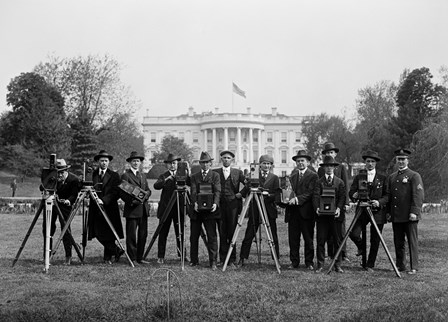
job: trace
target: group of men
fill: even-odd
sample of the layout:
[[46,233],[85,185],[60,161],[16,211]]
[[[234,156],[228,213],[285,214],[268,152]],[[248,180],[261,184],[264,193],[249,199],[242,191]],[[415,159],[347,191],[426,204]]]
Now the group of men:
[[[231,245],[230,263],[238,267],[244,266],[261,220],[256,200],[252,200],[246,215],[249,217],[238,260],[236,254],[236,245],[232,241],[242,209],[243,200],[253,191],[250,176],[245,176],[241,170],[231,167],[235,154],[227,150],[220,153],[222,167],[212,169],[213,160],[207,152],[202,152],[199,159],[200,171],[191,174],[188,166],[186,180],[179,185],[176,171],[181,158],[172,154],[164,161],[167,167],[154,184],[155,190],[162,190],[157,215],[161,227],[158,237],[157,263],[164,264],[168,232],[173,221],[176,237],[177,253],[180,257],[186,248],[183,244],[185,212],[190,216],[190,266],[199,265],[198,247],[199,239],[205,227],[208,264],[214,270],[225,261]],[[332,143],[326,143],[322,151],[323,160],[317,172],[310,166],[311,158],[304,150],[299,150],[292,159],[297,163],[289,179],[292,192],[287,202],[281,202],[281,190],[278,176],[272,173],[274,161],[271,155],[262,155],[259,159],[259,172],[257,176],[257,188],[263,198],[268,225],[272,234],[273,251],[279,256],[279,246],[276,221],[279,203],[285,208],[285,220],[288,224],[288,237],[290,252],[290,270],[300,266],[300,240],[304,239],[304,262],[306,269],[321,272],[325,261],[325,245],[329,257],[335,257],[345,234],[345,214],[350,202],[359,202],[359,175],[355,176],[349,190],[346,168],[334,159],[339,151]],[[376,172],[376,163],[381,160],[377,152],[367,151],[362,155],[367,172],[368,201],[380,232],[387,220],[392,221],[397,266],[400,271],[407,270],[405,256],[405,237],[408,241],[410,256],[410,275],[418,271],[418,240],[417,229],[423,198],[423,187],[420,175],[408,168],[410,150],[398,149],[395,153],[398,170],[388,177]],[[127,160],[131,166],[121,176],[107,168],[113,157],[103,150],[94,158],[99,164],[93,175],[93,185],[101,184],[98,195],[119,238],[124,238],[117,201],[120,197],[125,203],[123,215],[126,219],[126,251],[135,265],[148,263],[143,257],[148,231],[149,204],[136,199],[118,188],[122,180],[150,193],[146,178],[141,172],[141,163],[145,158],[134,151]],[[112,256],[117,262],[124,253],[115,243],[115,236],[99,211],[93,207],[90,215],[89,238],[96,237],[104,247],[104,262],[112,265]],[[78,192],[79,183],[74,175],[68,174],[68,167],[64,160],[57,160],[58,180],[56,191],[63,216],[66,220]],[[368,215],[363,213],[353,227],[350,237],[358,248],[357,256],[363,255],[361,231],[370,221]],[[377,232],[371,225],[370,250],[365,270],[371,271],[374,267],[380,240]],[[334,210],[331,214],[325,209],[321,209],[321,194],[329,188],[334,192]],[[177,191],[186,191],[184,186],[190,186],[190,208],[186,206],[187,198],[177,198],[176,203],[169,203]],[[334,269],[342,273],[341,262],[347,255],[344,247],[335,260]],[[71,264],[71,242],[65,235],[63,240],[66,253],[66,263]],[[315,262],[314,235],[315,228],[317,249]],[[55,234],[55,215],[50,235]],[[201,199],[205,191],[209,198]]]

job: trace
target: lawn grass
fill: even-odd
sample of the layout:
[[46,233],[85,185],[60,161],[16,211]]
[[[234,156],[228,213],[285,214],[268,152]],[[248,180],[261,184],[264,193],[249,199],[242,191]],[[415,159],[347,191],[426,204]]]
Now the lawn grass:
[[[208,266],[207,252],[201,241],[200,248],[200,266],[191,268],[187,265],[183,272],[174,250],[174,238],[171,230],[167,250],[167,264],[160,266],[156,265],[157,241],[148,256],[151,265],[131,268],[122,257],[120,262],[111,266],[103,264],[101,245],[95,240],[87,244],[85,265],[76,260],[72,266],[62,266],[64,253],[62,245],[58,251],[48,273],[43,274],[41,224],[40,218],[15,268],[11,265],[34,215],[14,214],[0,214],[0,277],[1,281],[0,302],[0,321],[157,321],[166,318],[166,272],[159,267],[170,269],[178,277],[171,280],[172,289],[171,298],[172,320],[207,321],[448,321],[448,255],[447,248],[448,214],[427,214],[419,224],[420,270],[415,276],[403,274],[401,278],[396,277],[384,251],[380,249],[376,272],[370,273],[363,271],[354,255],[356,251],[354,246],[349,240],[348,247],[351,262],[343,262],[344,274],[318,274],[307,271],[302,267],[297,270],[286,270],[289,261],[287,239],[287,227],[282,218],[278,219],[282,272],[278,275],[264,240],[262,252],[262,265],[258,264],[254,246],[247,265],[239,269],[229,266],[225,272],[211,270]],[[385,227],[383,236],[393,257],[392,227],[389,223]],[[79,242],[81,234],[81,219],[78,215],[73,222],[72,228],[75,239]],[[149,241],[157,225],[157,219],[152,216],[149,220]],[[238,253],[245,226],[239,237]]]

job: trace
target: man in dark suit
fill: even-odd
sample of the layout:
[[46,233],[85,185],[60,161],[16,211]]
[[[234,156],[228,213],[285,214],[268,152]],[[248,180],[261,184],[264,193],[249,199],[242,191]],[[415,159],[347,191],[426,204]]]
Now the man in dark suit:
[[[165,255],[167,239],[172,221],[173,223],[176,239],[178,256],[181,256],[181,236],[184,236],[184,220],[185,215],[183,211],[184,209],[184,198],[179,198],[178,202],[174,203],[166,220],[163,224],[158,237],[158,263],[163,265]],[[158,179],[154,184],[154,188],[157,190],[162,190],[157,212],[157,216],[160,220],[167,208],[171,198],[176,192],[176,174],[178,163],[182,159],[170,153],[164,162],[167,167],[167,171],[161,174]],[[190,181],[188,177],[185,183],[189,185]],[[180,210],[178,213],[178,205]]]
[[[119,174],[109,169],[109,163],[114,158],[103,149],[94,157],[94,161],[98,163],[98,168],[94,170],[92,176],[93,184],[99,198],[98,203],[103,205],[106,214],[119,238],[124,238],[123,230],[118,203],[120,178]],[[95,204],[91,200],[89,212],[89,239],[96,238],[104,247],[103,259],[105,264],[112,264],[112,256],[115,256],[116,263],[124,252],[115,243],[116,238],[106,220]]]
[[[190,233],[191,257],[190,266],[195,266],[199,264],[198,249],[199,239],[203,223],[205,228],[207,236],[207,245],[209,257],[209,263],[212,270],[217,270],[217,255],[218,251],[217,232],[217,223],[220,218],[218,207],[220,200],[221,187],[219,174],[211,170],[212,160],[213,160],[207,152],[202,152],[200,158],[199,162],[201,170],[191,176],[191,202],[193,206],[193,211],[190,218],[191,234]],[[200,209],[198,202],[198,194],[203,192],[205,185],[211,186],[212,200],[211,209]]]
[[[76,200],[78,195],[80,183],[77,176],[67,171],[71,166],[67,164],[64,159],[57,159],[55,164],[57,171],[57,183],[55,193],[56,197],[55,201],[61,211],[62,216],[65,222],[63,223],[60,218],[61,231],[65,223],[68,219],[71,213],[72,207]],[[69,265],[71,264],[72,254],[72,241],[70,237],[71,232],[70,225],[63,237],[63,243],[66,257],[64,264]],[[51,221],[50,236],[54,235],[56,228],[56,218],[58,218],[56,205],[53,206]],[[44,237],[45,239],[45,234],[46,216],[44,216],[43,231]],[[50,251],[52,248],[52,244],[50,240]]]
[[313,262],[314,258],[314,242],[315,212],[313,206],[312,199],[315,187],[318,177],[316,173],[308,169],[309,162],[311,161],[311,157],[303,150],[299,150],[296,155],[292,158],[296,163],[296,167],[297,171],[291,176],[290,181],[292,188],[294,197],[290,198],[289,204],[285,211],[289,213],[288,228],[288,233],[290,252],[290,257],[291,263],[290,268],[298,268],[300,261],[300,239],[302,234],[304,241],[304,255],[306,268],[310,270],[314,270]]
[[[381,233],[386,222],[386,206],[388,201],[386,176],[381,174],[376,171],[376,163],[381,160],[377,152],[369,150],[361,156],[366,164],[367,176],[367,182],[368,198],[375,221]],[[358,249],[357,256],[363,255],[363,244],[361,236],[363,230],[370,221],[370,217],[366,211],[362,210],[363,212],[354,225],[350,234],[350,238],[354,242]],[[380,238],[374,226],[371,223],[370,230],[370,248],[368,258],[365,269],[371,272],[374,267],[380,243]],[[358,202],[359,179],[359,175],[356,175],[350,188],[349,195],[350,199],[354,202]],[[358,207],[355,211],[361,211]]]
[[[141,202],[129,194],[128,194],[120,190],[120,197],[125,202],[124,211],[124,216],[126,219],[126,250],[131,260],[135,263],[135,261],[139,264],[150,264],[143,259],[144,249],[146,243],[148,231],[148,220],[149,206],[147,201]],[[144,190],[149,192],[149,196],[151,193],[146,178],[141,172],[140,167],[144,157],[134,151],[130,153],[130,157],[125,160],[130,163],[130,169],[126,170],[121,177],[121,180],[127,182]]]
[[[261,155],[259,159],[260,168],[259,179],[260,182],[259,187],[263,192],[262,193],[268,218],[277,257],[279,257],[279,248],[277,230],[276,219],[278,215],[276,203],[280,201],[280,188],[278,176],[270,172],[274,162],[273,157],[269,155]],[[255,200],[251,200],[250,213],[248,222],[241,248],[238,266],[243,266],[246,259],[248,259],[252,242],[258,230],[260,223],[260,216],[258,207]],[[244,198],[250,193],[250,181],[241,192]]]
[[[316,272],[320,272],[322,271],[325,259],[325,242],[332,236],[335,250],[339,248],[343,238],[342,225],[345,215],[342,210],[346,202],[347,196],[347,191],[343,181],[334,174],[334,170],[339,164],[330,156],[325,156],[323,162],[320,166],[324,168],[325,174],[317,181],[313,197],[313,205],[316,210],[317,218],[317,267]],[[320,209],[320,200],[324,187],[333,188],[335,192],[335,212],[330,214],[324,214]],[[343,271],[340,265],[343,257],[340,254],[336,260],[335,267],[335,271],[342,273]]]
[[[237,225],[238,216],[241,211],[242,205],[242,196],[240,192],[240,184],[244,185],[245,179],[243,172],[240,170],[235,168],[231,168],[231,164],[235,156],[233,152],[229,151],[222,151],[220,154],[223,167],[214,170],[220,177],[221,187],[220,204],[219,208],[221,216],[220,220],[219,229],[220,240],[219,245],[219,255],[221,263],[224,263],[228,252],[233,235]],[[230,257],[230,262],[236,264],[236,246],[235,246]]]
[[[348,176],[347,171],[344,165],[340,164],[334,168],[334,175],[341,179],[344,183],[345,187],[348,192]],[[332,142],[325,143],[322,151],[322,155],[327,156],[332,156],[335,160],[338,153],[339,149]],[[347,196],[344,207],[341,210],[342,217],[344,218],[341,229],[344,236],[346,231],[346,226],[345,213],[349,206],[349,202],[348,193]],[[328,254],[331,259],[338,248],[334,246],[335,245],[331,239],[327,241]],[[346,245],[343,246],[342,253],[342,260],[349,260],[347,256]],[[320,167],[318,169],[318,177],[320,178],[324,176],[325,172],[324,168]]]
[[390,212],[394,236],[394,241],[396,256],[396,265],[400,271],[406,271],[405,248],[405,236],[408,241],[410,260],[410,269],[407,274],[416,274],[418,269],[418,223],[421,217],[421,211],[424,198],[424,192],[422,180],[420,174],[408,168],[409,160],[410,150],[401,148],[395,151],[396,161],[399,169],[388,177],[388,191]]

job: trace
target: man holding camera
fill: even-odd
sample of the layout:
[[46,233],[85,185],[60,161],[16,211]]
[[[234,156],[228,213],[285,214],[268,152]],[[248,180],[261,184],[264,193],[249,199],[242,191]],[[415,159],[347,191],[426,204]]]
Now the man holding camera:
[[292,158],[296,163],[296,171],[291,176],[290,181],[294,195],[289,201],[289,204],[284,211],[289,212],[288,229],[288,235],[290,251],[290,257],[291,263],[290,268],[298,268],[300,261],[300,239],[302,234],[304,241],[304,255],[306,268],[310,270],[314,270],[313,262],[314,258],[314,241],[315,213],[313,207],[312,199],[316,183],[318,179],[317,174],[308,168],[311,158],[304,150],[300,150]]
[[199,264],[198,253],[199,239],[203,223],[205,228],[207,236],[207,245],[209,256],[209,263],[212,270],[217,270],[217,255],[218,251],[217,234],[217,223],[220,218],[220,214],[218,208],[221,190],[220,177],[217,173],[211,170],[212,160],[208,152],[202,152],[200,158],[199,162],[201,170],[191,176],[191,200],[194,210],[191,215],[190,219],[191,231],[190,239],[191,249],[190,253],[191,257],[190,266],[195,266]]
[[[71,213],[72,207],[77,198],[79,190],[79,182],[78,177],[67,171],[71,166],[67,164],[64,159],[56,159],[55,165],[57,172],[57,181],[55,193],[56,197],[55,201],[60,209],[64,222],[59,218],[60,225],[62,230]],[[70,265],[72,257],[72,239],[70,238],[71,230],[69,226],[62,239],[66,256],[64,265]],[[56,228],[57,208],[54,204],[52,211],[50,234],[50,237],[54,235]],[[46,216],[44,216],[43,231],[44,237],[45,239]],[[52,248],[52,243],[50,240],[50,251]]]
[[[163,224],[158,237],[158,263],[163,265],[165,255],[167,239],[172,221],[173,223],[176,239],[178,257],[181,256],[182,247],[181,244],[181,239],[184,234],[184,199],[180,197],[173,205]],[[177,186],[176,178],[178,166],[178,162],[180,162],[181,158],[177,157],[170,153],[164,162],[167,168],[167,171],[161,174],[158,179],[154,184],[154,188],[157,190],[162,190],[157,212],[157,218],[161,220],[168,206],[170,200],[176,192]],[[186,181],[182,184],[189,184],[189,179],[187,171],[186,174]],[[178,205],[179,207],[179,213],[178,210]]]
[[[367,171],[366,176],[359,174],[355,176],[349,191],[349,197],[354,202],[369,202],[372,213],[376,224],[380,232],[382,232],[386,219],[386,212],[385,207],[388,201],[386,176],[381,174],[376,171],[376,163],[381,160],[377,152],[370,150],[361,155],[366,165],[365,167]],[[370,221],[370,217],[367,212],[363,211],[354,225],[350,234],[350,238],[354,242],[358,249],[357,256],[365,255],[363,248],[363,241],[361,237],[362,231]],[[380,243],[380,237],[372,223],[370,229],[370,248],[368,258],[365,269],[370,272],[374,267]],[[361,211],[358,204],[356,211]]]
[[[240,184],[244,184],[245,180],[243,172],[239,169],[231,168],[231,164],[233,161],[235,156],[233,152],[225,150],[220,153],[222,163],[224,167],[215,170],[220,177],[221,186],[220,207],[219,207],[221,215],[219,226],[219,252],[220,262],[224,263],[228,252],[233,235],[237,225],[238,217],[242,207],[242,196],[240,192]],[[236,247],[234,247],[230,257],[230,262],[236,264]]]
[[[335,251],[339,248],[343,238],[342,224],[345,218],[345,214],[342,210],[346,203],[347,193],[344,182],[334,174],[334,169],[339,165],[331,155],[325,155],[323,162],[319,165],[324,168],[325,174],[317,181],[313,197],[313,204],[317,214],[317,267],[316,272],[322,272],[325,259],[325,244],[328,239],[333,238],[333,242]],[[326,209],[320,209],[320,204],[324,188],[330,188],[334,193],[332,202],[329,202],[330,212],[325,212]],[[335,271],[343,273],[341,266],[342,257],[341,253],[336,260],[335,267]],[[334,207],[334,213],[332,210]]]
[[[277,203],[280,199],[280,188],[278,176],[270,172],[274,162],[273,156],[267,155],[261,155],[259,159],[260,168],[259,175],[259,188],[262,192],[268,219],[271,230],[277,258],[279,258],[279,249],[276,220],[278,214],[277,213]],[[251,214],[250,215],[241,248],[238,266],[244,266],[244,261],[248,259],[252,242],[258,230],[260,223],[260,214],[255,200],[252,200],[250,207]],[[251,190],[251,183],[250,182],[240,191],[245,198]]]
[[[126,250],[131,260],[140,264],[150,264],[143,259],[144,249],[146,243],[148,232],[148,220],[149,206],[146,200],[143,203],[127,193],[120,191],[120,197],[125,203],[123,215],[126,219]],[[151,193],[145,176],[141,172],[140,168],[144,157],[140,155],[134,150],[126,160],[130,165],[130,169],[126,170],[121,177],[121,180],[140,188],[145,191],[149,192],[148,198]]]
[[[118,203],[119,195],[119,191],[120,177],[118,173],[109,169],[109,163],[114,158],[103,149],[94,157],[94,161],[98,163],[98,168],[93,171],[92,176],[93,185],[99,198],[98,203],[103,206],[107,216],[111,223],[119,238],[124,238],[122,225]],[[100,211],[92,201],[89,213],[89,239],[96,238],[104,247],[103,259],[105,264],[112,264],[112,256],[115,256],[115,262],[118,262],[120,257],[124,254],[124,251],[118,247],[115,243],[116,238],[112,230]]]
[[411,151],[407,149],[400,148],[394,152],[399,170],[390,175],[388,179],[388,194],[391,220],[394,234],[394,241],[396,256],[396,264],[399,271],[406,271],[405,258],[405,237],[408,241],[410,260],[410,269],[407,274],[416,274],[418,269],[418,223],[421,216],[421,212],[424,196],[424,192],[422,180],[420,174],[408,168],[409,158]]

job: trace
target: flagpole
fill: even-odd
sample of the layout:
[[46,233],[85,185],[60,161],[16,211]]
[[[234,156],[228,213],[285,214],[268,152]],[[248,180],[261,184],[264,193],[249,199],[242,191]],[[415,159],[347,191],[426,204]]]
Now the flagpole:
[[232,113],[234,113],[234,94],[233,85],[233,81],[232,84],[232,92],[231,90],[232,94]]

